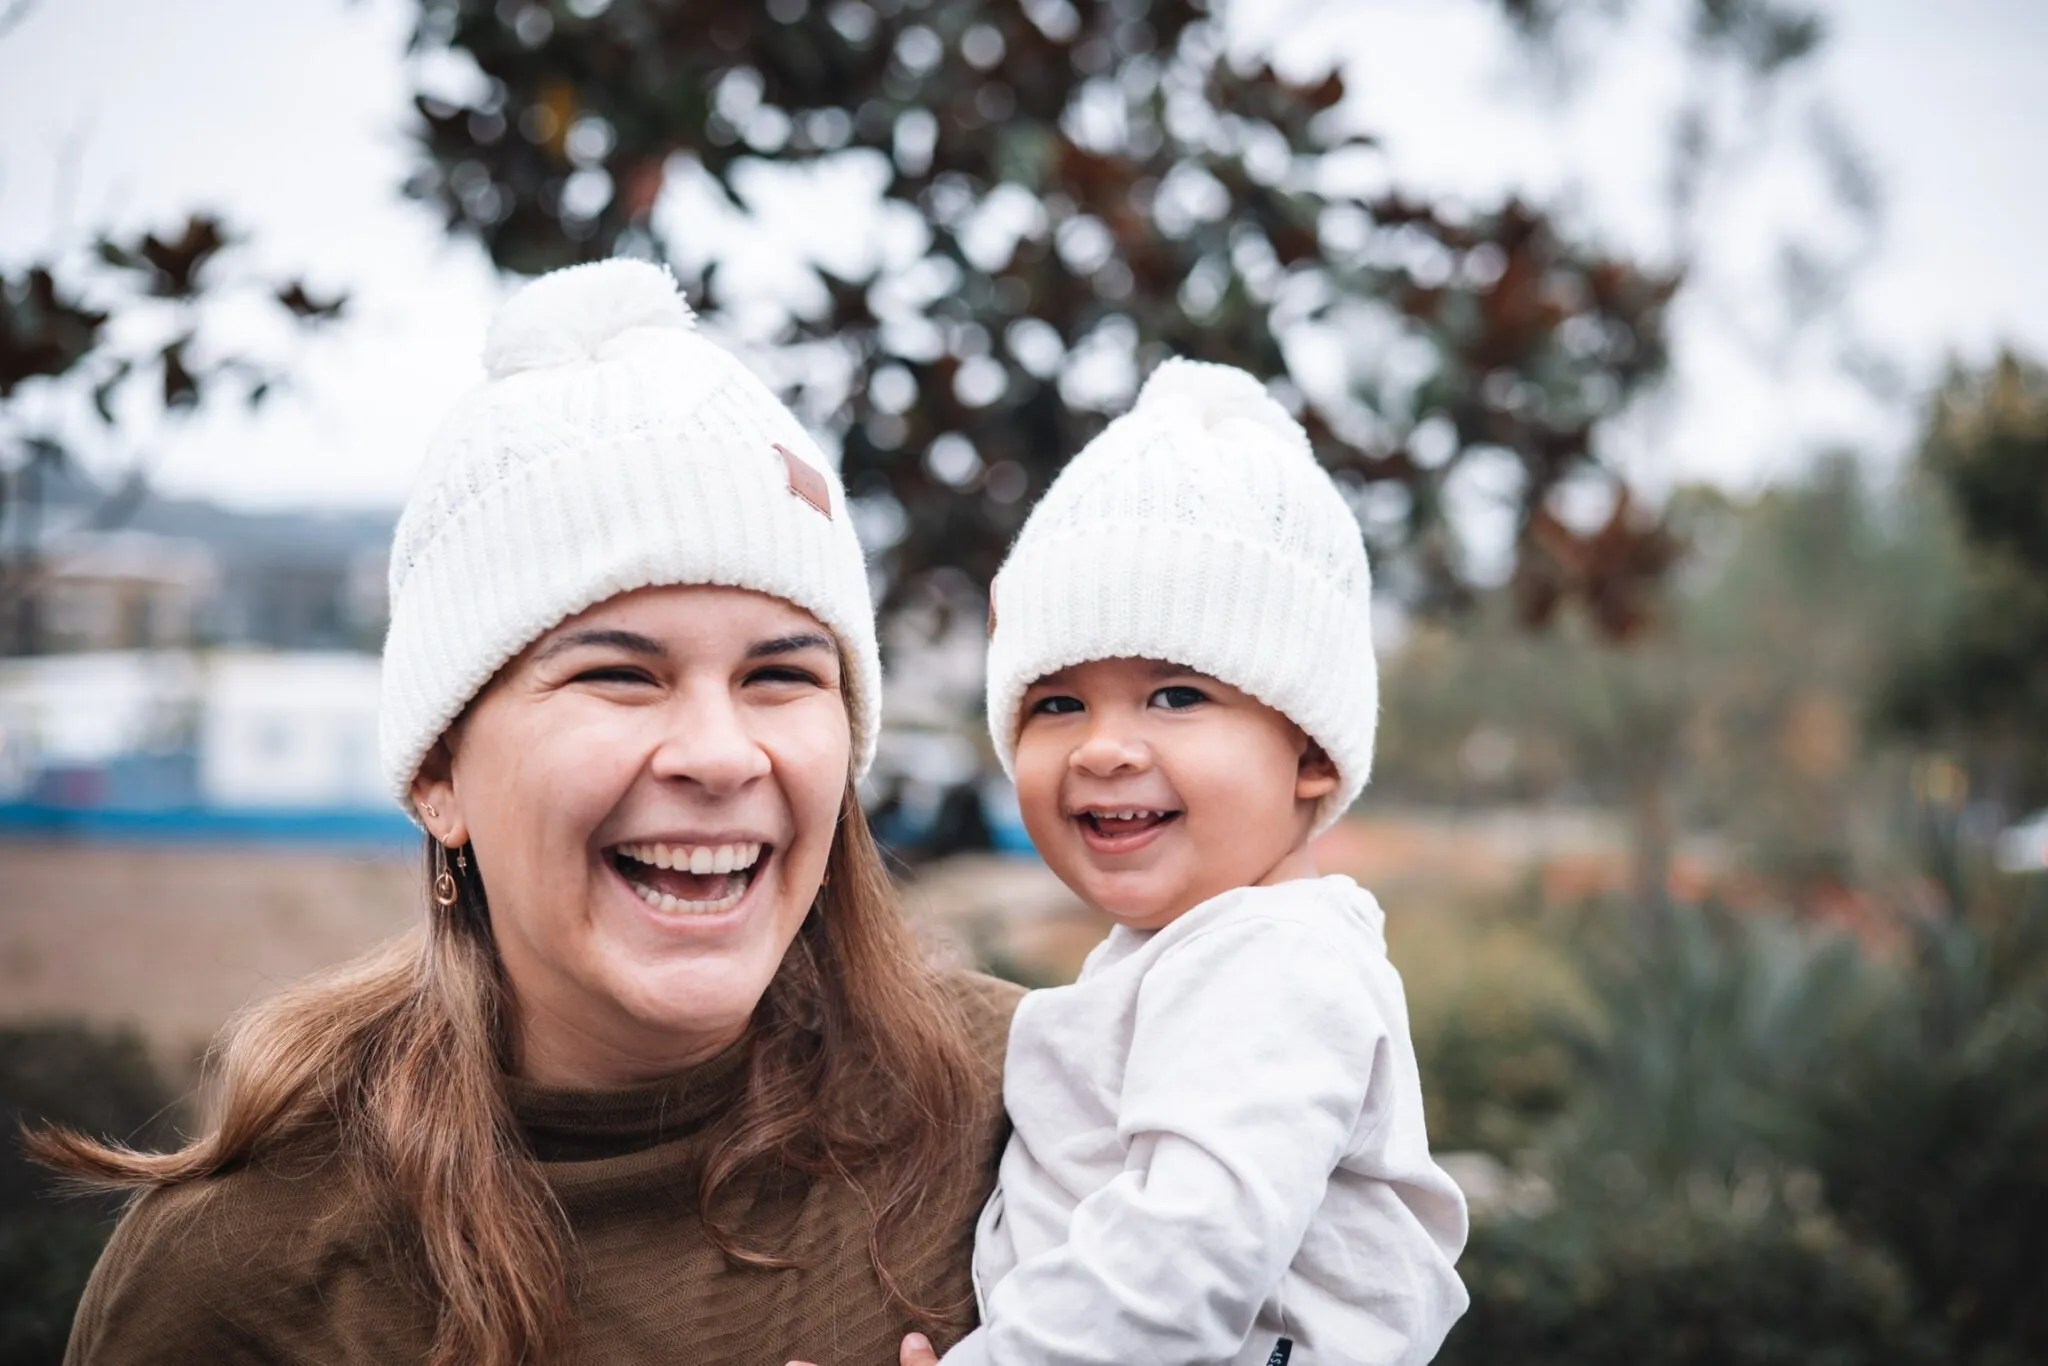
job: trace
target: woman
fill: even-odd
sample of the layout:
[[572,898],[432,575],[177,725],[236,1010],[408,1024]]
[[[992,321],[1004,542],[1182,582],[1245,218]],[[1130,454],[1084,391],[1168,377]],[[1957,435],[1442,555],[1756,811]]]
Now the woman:
[[912,1328],[950,1341],[969,1320],[971,1223],[992,1179],[1000,1126],[997,1074],[1014,991],[985,979],[928,970],[907,936],[853,790],[876,736],[879,670],[865,570],[836,479],[792,415],[729,355],[700,337],[665,271],[612,261],[545,276],[507,303],[486,342],[487,382],[448,419],[396,534],[383,696],[384,760],[394,795],[429,832],[427,925],[376,954],[256,1008],[226,1040],[208,1127],[182,1151],[152,1155],[51,1131],[33,1140],[46,1162],[139,1193],[97,1268],[75,1322],[69,1359],[81,1362],[358,1361],[891,1361]]

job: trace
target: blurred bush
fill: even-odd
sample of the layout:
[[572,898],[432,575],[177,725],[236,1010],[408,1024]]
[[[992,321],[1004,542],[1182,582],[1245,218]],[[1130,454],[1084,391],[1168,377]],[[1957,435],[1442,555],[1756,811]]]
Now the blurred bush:
[[1716,1366],[1737,1361],[1745,1366],[1928,1366],[1950,1360],[1937,1333],[1918,1319],[1907,1279],[1886,1257],[1849,1239],[1825,1218],[1694,1209],[1680,1202],[1657,1202],[1632,1212],[1619,1205],[1604,1205],[1598,1218],[1581,1208],[1532,1218],[1480,1222],[1461,1267],[1474,1303],[1437,1360],[1440,1366],[1509,1363],[1519,1366]]
[[[1417,1028],[1440,1147],[1475,1141],[1518,1167],[1517,1197],[1478,1211],[1463,1269],[1474,1303],[1439,1360],[1448,1363],[1940,1362],[1995,1366],[2048,1360],[2048,1314],[2040,1294],[2040,1230],[2048,1225],[2048,880],[1998,879],[1957,856],[1951,821],[1931,851],[1916,910],[1902,912],[1889,935],[1826,930],[1779,915],[1708,906],[1589,906],[1556,949],[1575,974],[1580,994],[1567,1010],[1553,985],[1514,1002],[1511,982],[1492,982],[1481,1026],[1469,1031]],[[1469,1117],[1502,1112],[1492,1088],[1546,1052],[1562,1062],[1551,1116],[1523,1129],[1506,1150]],[[1486,1027],[1489,1018],[1528,1020],[1532,1029]]]
[[1953,1335],[1956,1361],[2001,1366],[2048,1361],[2048,1301],[2042,1296],[2044,1231],[2048,1229],[2048,971],[2048,878],[2003,878],[1953,867],[1933,888],[1957,913],[1911,923],[1903,987],[1850,1043],[1841,1067],[1816,1090],[1803,1150],[1847,1228],[1895,1256],[1919,1294],[1922,1309]]
[[0,1123],[7,1137],[0,1159],[0,1363],[61,1362],[76,1304],[118,1212],[118,1200],[67,1194],[52,1175],[27,1162],[17,1141],[22,1125],[55,1122],[152,1146],[170,1143],[175,1116],[172,1096],[135,1032],[99,1033],[73,1024],[0,1028]]

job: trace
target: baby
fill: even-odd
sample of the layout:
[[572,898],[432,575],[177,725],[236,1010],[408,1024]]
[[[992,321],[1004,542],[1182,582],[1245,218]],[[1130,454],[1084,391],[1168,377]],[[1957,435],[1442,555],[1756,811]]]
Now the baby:
[[994,584],[988,690],[990,728],[1035,846],[1066,885],[1117,922],[1071,986],[1032,993],[1020,1004],[1009,1045],[1004,1098],[1015,1129],[978,1231],[973,1270],[983,1325],[944,1356],[946,1366],[1419,1363],[1430,1360],[1468,1301],[1453,1266],[1467,1233],[1462,1195],[1430,1157],[1401,980],[1385,954],[1381,908],[1348,877],[1319,877],[1308,842],[1350,806],[1369,774],[1378,706],[1366,560],[1356,519],[1312,454],[1304,432],[1248,373],[1170,359],[1148,380],[1134,407],[1073,459],[1033,512]]

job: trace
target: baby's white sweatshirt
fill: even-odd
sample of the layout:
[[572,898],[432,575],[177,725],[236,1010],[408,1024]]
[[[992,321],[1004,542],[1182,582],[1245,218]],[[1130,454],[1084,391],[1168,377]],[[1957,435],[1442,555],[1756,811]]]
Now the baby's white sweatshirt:
[[977,1234],[973,1273],[984,1324],[945,1356],[946,1366],[1266,1366],[1282,1337],[1291,1342],[1290,1366],[1414,1366],[1431,1360],[1468,1300],[1453,1266],[1467,1235],[1461,1192],[1430,1157],[1402,984],[1385,951],[1383,912],[1351,879],[1335,876],[1224,892],[1154,933],[1118,926],[1090,956],[1074,985],[1028,994],[1015,1014],[1003,1089],[1014,1132]]

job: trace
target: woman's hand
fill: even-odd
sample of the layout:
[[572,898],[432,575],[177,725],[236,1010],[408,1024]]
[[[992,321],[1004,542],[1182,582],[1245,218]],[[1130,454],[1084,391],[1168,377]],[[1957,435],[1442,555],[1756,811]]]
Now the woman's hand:
[[[906,1336],[899,1349],[899,1366],[937,1366],[939,1358],[928,1339],[923,1334],[913,1333]],[[793,1361],[786,1366],[813,1366],[812,1363]]]

